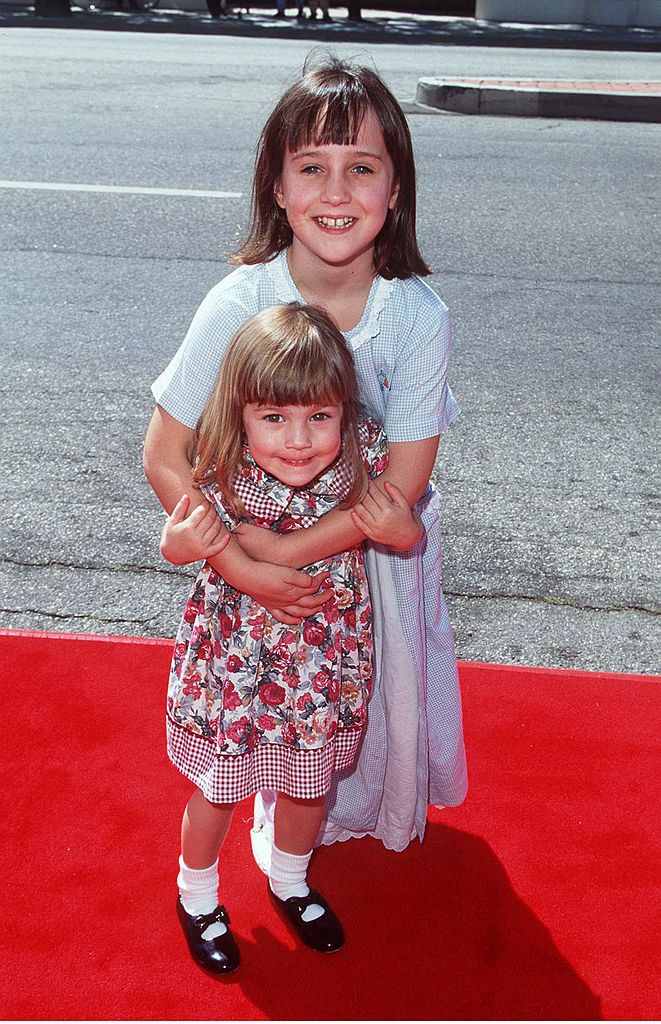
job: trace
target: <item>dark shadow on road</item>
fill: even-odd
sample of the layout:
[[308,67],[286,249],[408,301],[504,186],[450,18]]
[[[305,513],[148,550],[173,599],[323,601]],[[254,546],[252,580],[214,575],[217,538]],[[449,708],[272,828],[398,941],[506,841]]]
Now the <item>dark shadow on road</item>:
[[74,10],[68,18],[45,18],[36,16],[33,9],[9,3],[0,5],[0,28],[23,27],[38,27],[162,33],[204,34],[287,39],[300,38],[329,43],[337,42],[382,43],[571,49],[590,49],[657,52],[661,49],[661,30],[655,29],[588,26],[572,28],[553,26],[525,25],[512,26],[466,18],[440,19],[417,18],[407,13],[386,17],[370,15],[360,22],[349,22],[344,15],[334,17],[332,22],[301,21],[291,16],[278,20],[263,11],[256,10],[240,18],[235,16],[213,19],[206,13],[162,11],[105,11],[92,13]]

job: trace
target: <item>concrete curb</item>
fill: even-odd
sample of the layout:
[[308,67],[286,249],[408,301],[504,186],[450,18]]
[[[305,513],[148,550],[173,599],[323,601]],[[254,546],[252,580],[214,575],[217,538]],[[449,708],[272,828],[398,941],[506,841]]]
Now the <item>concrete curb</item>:
[[463,81],[459,79],[437,79],[425,78],[418,81],[416,101],[426,106],[454,113],[530,117],[599,119],[604,120],[661,123],[661,83],[656,91],[639,91],[629,83],[622,83],[622,91],[612,87],[618,83],[604,83],[604,90],[575,88],[575,83],[569,83],[566,89],[560,81],[552,88],[540,88],[532,81],[529,86],[504,80],[480,83]]

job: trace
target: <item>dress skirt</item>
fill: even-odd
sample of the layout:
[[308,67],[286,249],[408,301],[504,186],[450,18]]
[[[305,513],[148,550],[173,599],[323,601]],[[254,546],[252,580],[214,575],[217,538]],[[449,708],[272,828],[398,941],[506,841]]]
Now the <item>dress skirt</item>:
[[175,643],[167,701],[167,750],[174,765],[195,783],[212,803],[233,803],[265,787],[296,798],[313,799],[327,794],[333,773],[353,764],[366,718],[372,675],[371,609],[361,549],[324,563],[333,581],[333,596],[318,613],[296,626],[281,624],[251,598],[229,586],[207,563],[199,574],[187,604]]

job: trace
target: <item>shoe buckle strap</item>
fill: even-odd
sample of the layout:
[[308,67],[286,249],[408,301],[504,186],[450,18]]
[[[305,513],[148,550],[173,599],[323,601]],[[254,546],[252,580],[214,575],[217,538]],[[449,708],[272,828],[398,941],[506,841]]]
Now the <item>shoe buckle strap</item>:
[[[293,903],[300,916],[301,914],[312,905],[316,905],[321,906],[325,914],[327,907],[327,905],[323,897],[317,892],[313,890],[310,890],[309,895],[302,897],[295,897],[287,901]],[[294,898],[296,901],[294,904]]]
[[213,913],[211,918],[213,923],[221,922],[227,925],[231,923],[230,917],[228,912],[224,905],[219,905]]

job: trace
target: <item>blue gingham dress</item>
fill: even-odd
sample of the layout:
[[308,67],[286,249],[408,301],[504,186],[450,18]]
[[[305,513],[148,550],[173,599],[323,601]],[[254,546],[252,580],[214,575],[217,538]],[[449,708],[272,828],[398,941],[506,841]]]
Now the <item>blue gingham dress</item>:
[[[366,561],[374,615],[375,653],[375,683],[358,761],[351,771],[335,775],[327,800],[325,821],[317,843],[326,843],[372,834],[392,850],[403,850],[412,838],[424,836],[427,803],[455,806],[464,800],[467,784],[460,697],[453,638],[441,583],[441,544],[438,496],[431,485],[417,504],[426,530],[420,543],[405,553],[394,553],[368,543]],[[370,415],[382,424],[390,442],[409,442],[439,435],[460,411],[446,380],[451,346],[451,324],[446,306],[420,278],[389,280],[375,277],[360,324],[344,334],[354,356],[362,400]],[[155,401],[180,422],[194,429],[214,384],[220,364],[231,337],[247,318],[265,308],[302,299],[289,273],[285,250],[270,263],[238,267],[210,291],[198,309],[180,349],[152,387]]]

